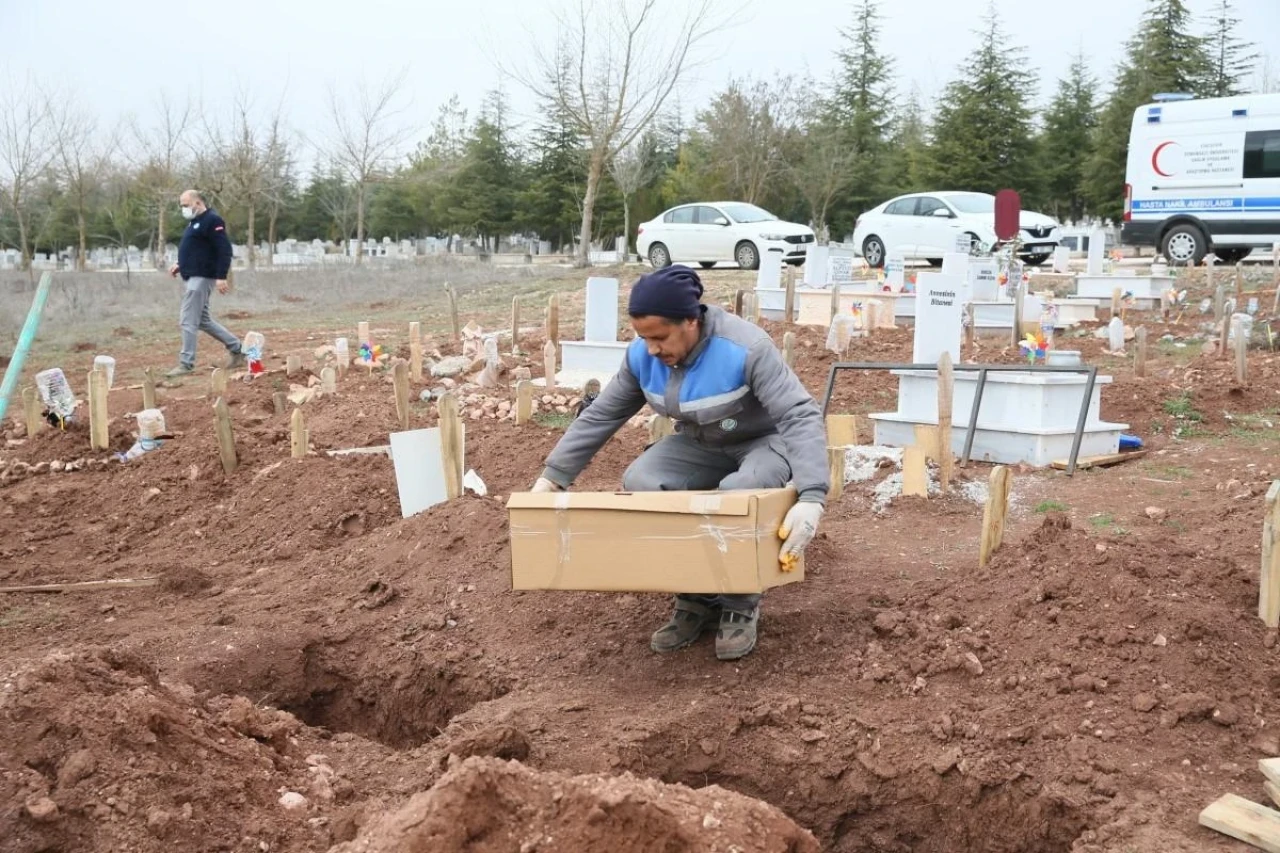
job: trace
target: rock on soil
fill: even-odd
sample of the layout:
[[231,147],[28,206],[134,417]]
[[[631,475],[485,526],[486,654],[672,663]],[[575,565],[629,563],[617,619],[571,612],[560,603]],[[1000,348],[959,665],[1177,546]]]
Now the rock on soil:
[[537,772],[519,763],[473,757],[456,766],[432,788],[411,798],[403,807],[376,820],[356,841],[334,847],[330,853],[527,853],[558,850],[580,853],[628,853],[747,850],[765,853],[815,853],[820,849],[813,836],[771,805],[713,786],[696,790],[627,775],[570,776]]

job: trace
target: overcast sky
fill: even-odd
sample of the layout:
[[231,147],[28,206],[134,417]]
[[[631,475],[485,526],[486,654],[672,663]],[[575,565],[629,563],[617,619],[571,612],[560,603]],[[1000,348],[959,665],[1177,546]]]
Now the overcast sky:
[[[426,128],[442,102],[455,92],[473,115],[485,92],[501,81],[493,55],[517,62],[528,53],[529,39],[549,43],[555,30],[548,12],[566,0],[181,0],[121,0],[112,4],[87,0],[0,0],[0,71],[19,75],[31,70],[45,80],[77,91],[107,124],[132,111],[145,118],[161,87],[180,97],[189,91],[211,108],[224,107],[233,88],[243,85],[265,106],[286,94],[290,121],[297,130],[313,135],[325,129],[325,88],[330,81],[374,80],[405,67],[412,123]],[[707,48],[713,57],[681,100],[687,114],[733,77],[808,73],[823,81],[831,77],[841,28],[850,24],[852,0],[722,0],[722,8],[744,10]],[[1145,5],[1141,0],[1067,0],[1059,2],[995,1],[1006,29],[1041,75],[1041,98],[1047,98],[1075,52],[1083,48],[1104,88]],[[988,0],[884,0],[884,50],[894,58],[900,89],[916,84],[927,98],[938,93],[971,48]],[[1245,32],[1280,72],[1280,0],[1233,0]],[[531,115],[531,103],[516,82],[505,83],[519,118]],[[1196,14],[1206,14],[1218,0],[1188,0]]]

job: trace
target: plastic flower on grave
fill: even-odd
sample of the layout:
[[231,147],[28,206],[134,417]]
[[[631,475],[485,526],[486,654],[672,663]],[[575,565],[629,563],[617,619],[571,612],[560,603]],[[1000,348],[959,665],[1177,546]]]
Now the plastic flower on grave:
[[359,354],[360,360],[365,361],[372,361],[373,357],[373,351],[368,343],[363,343],[360,345]]
[[1019,345],[1021,351],[1028,359],[1029,363],[1035,363],[1037,358],[1044,358],[1048,348],[1048,342],[1042,333],[1027,333]]

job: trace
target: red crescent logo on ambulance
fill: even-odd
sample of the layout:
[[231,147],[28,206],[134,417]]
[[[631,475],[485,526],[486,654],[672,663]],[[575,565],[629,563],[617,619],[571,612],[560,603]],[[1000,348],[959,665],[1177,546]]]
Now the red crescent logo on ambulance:
[[1157,146],[1153,152],[1151,160],[1153,170],[1162,177],[1173,177],[1172,173],[1167,172],[1162,169],[1159,162],[1159,158],[1166,148],[1178,144],[1171,141],[1166,141]]

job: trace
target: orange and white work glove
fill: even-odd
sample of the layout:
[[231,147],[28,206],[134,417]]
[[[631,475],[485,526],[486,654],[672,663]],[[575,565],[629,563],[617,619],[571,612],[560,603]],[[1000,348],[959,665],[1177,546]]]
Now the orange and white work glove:
[[531,493],[541,493],[560,492],[566,490],[562,486],[544,477],[539,477],[531,489]]
[[786,514],[777,535],[784,541],[778,558],[784,571],[793,571],[798,564],[804,550],[816,534],[817,528],[824,512],[823,504],[812,501],[799,501]]

